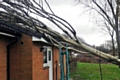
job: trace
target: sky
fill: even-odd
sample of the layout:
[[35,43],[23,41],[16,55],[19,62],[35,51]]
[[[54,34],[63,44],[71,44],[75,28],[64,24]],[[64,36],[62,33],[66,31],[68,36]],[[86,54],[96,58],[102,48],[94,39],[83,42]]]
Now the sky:
[[[87,43],[91,45],[95,45],[97,46],[105,42],[105,40],[110,40],[110,38],[108,34],[105,34],[103,30],[101,30],[101,28],[97,26],[91,16],[87,13],[84,13],[82,12],[86,10],[82,7],[84,6],[81,6],[75,2],[77,0],[47,0],[51,7],[54,13],[58,16],[64,19],[70,23],[76,31],[77,32],[77,36],[78,36],[84,39]],[[57,30],[57,28],[55,26],[51,27],[55,30]]]

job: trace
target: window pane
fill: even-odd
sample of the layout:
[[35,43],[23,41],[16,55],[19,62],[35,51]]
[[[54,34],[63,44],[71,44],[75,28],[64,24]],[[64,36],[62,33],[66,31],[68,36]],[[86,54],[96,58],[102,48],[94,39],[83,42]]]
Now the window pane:
[[51,61],[51,51],[49,51],[49,61]]
[[43,57],[44,61],[43,59],[44,63],[47,63],[47,48],[44,48],[44,59]]

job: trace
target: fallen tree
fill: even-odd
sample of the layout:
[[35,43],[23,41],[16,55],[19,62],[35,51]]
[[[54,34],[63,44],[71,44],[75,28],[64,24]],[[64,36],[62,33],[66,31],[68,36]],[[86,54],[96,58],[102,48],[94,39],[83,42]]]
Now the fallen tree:
[[[43,7],[43,3],[39,3],[35,1],[37,0],[16,0],[13,2],[14,1],[4,0],[0,2],[0,10],[1,8],[0,15],[0,24],[1,24],[5,25],[18,31],[32,36],[37,36],[35,37],[41,38],[41,36],[46,37],[48,37],[50,40],[50,42],[57,46],[64,46],[60,43],[64,42],[68,43],[72,45],[83,49],[88,52],[92,53],[92,54],[102,58],[108,61],[118,65],[120,63],[120,59],[117,58],[113,56],[100,51],[95,49],[90,46],[89,46],[86,44],[81,42],[77,39],[76,32],[74,29],[68,22],[54,14],[46,0],[45,1],[46,5],[47,5],[51,12],[52,13],[47,12]],[[44,23],[39,19],[37,19],[40,17],[42,17],[48,20],[58,27],[59,28],[66,34],[67,34],[69,38],[64,37],[64,36],[48,27],[44,21]],[[33,14],[36,15],[38,18],[37,18],[33,16]],[[75,50],[78,52],[80,52],[80,50]],[[70,33],[71,31],[72,35],[72,37]],[[75,48],[71,49],[74,50],[74,49]]]

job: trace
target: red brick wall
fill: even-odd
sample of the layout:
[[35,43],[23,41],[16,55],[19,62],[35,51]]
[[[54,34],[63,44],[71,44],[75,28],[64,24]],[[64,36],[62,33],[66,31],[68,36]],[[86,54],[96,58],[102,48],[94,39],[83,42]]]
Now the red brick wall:
[[[34,43],[33,46],[33,80],[49,80],[49,68],[47,68],[43,69],[43,52],[40,52],[40,49],[41,45],[42,45],[46,46],[43,44]],[[60,79],[60,73],[59,58],[59,49],[55,47],[53,47],[53,80],[57,80],[56,79],[57,76],[58,80]],[[56,70],[57,68],[57,72],[56,74]]]
[[10,67],[11,71],[10,72],[11,80],[49,80],[49,68],[44,69],[43,66],[43,54],[44,53],[40,52],[40,44],[36,44],[32,42],[32,38],[31,37],[26,35],[22,35],[22,38],[20,39],[19,40],[11,49],[10,62],[11,60],[10,64],[11,63]]
[[[59,49],[55,47],[53,49],[53,68],[54,80],[56,80],[56,76],[58,79],[59,80],[60,80],[60,71],[59,58]],[[56,71],[56,67],[57,69],[57,74]],[[57,65],[56,66],[56,64],[57,64]]]
[[66,77],[66,55],[63,56],[64,62],[64,74]]
[[31,36],[23,35],[22,36],[17,43],[13,46],[12,46],[10,54],[10,80],[32,80],[32,40]]
[[[36,44],[32,42],[32,37],[27,35],[22,35],[22,37],[18,39],[18,42],[16,43],[12,46],[11,45],[10,54],[10,80],[49,80],[49,67],[45,68],[43,68],[43,52],[40,52],[40,47],[42,46],[39,46],[44,44]],[[7,65],[6,59],[7,52],[6,48],[9,43],[14,41],[15,40],[10,40],[10,38],[2,38],[4,37],[0,38],[0,80],[5,80],[7,79],[6,75],[7,76],[6,65]],[[53,49],[53,70],[54,80],[56,80],[56,75],[59,80],[60,78],[60,74],[59,57],[59,49],[55,47]],[[56,74],[56,66],[58,71]],[[56,65],[57,63],[57,67]]]
[[43,52],[40,51],[40,49],[41,45],[36,43],[34,43],[32,49],[32,54],[33,64],[32,62],[33,70],[33,75],[32,73],[33,79],[31,80],[49,80],[49,68],[43,69]]
[[6,62],[7,58],[7,45],[10,43],[8,42],[12,40],[11,39],[7,37],[0,35],[0,80],[6,80],[7,78],[7,70],[6,72],[7,68],[7,60]]

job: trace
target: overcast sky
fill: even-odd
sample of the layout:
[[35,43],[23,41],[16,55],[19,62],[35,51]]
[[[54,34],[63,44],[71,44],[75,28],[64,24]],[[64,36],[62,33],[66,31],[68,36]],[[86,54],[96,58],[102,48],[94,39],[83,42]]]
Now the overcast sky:
[[[100,27],[97,27],[94,22],[91,18],[89,14],[87,13],[83,13],[85,14],[80,15],[84,10],[85,9],[81,7],[83,6],[77,5],[76,4],[75,0],[47,0],[51,7],[54,13],[59,16],[66,20],[73,26],[77,33],[77,35],[84,39],[88,44],[95,45],[99,45],[103,43],[105,42],[103,41],[110,39],[108,35],[104,34],[103,33],[103,32]],[[55,27],[54,29],[56,29]]]

